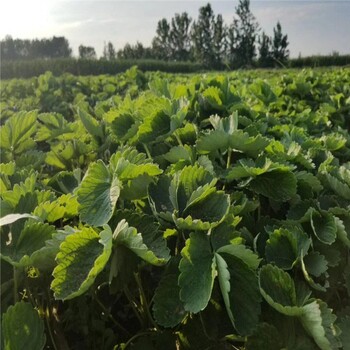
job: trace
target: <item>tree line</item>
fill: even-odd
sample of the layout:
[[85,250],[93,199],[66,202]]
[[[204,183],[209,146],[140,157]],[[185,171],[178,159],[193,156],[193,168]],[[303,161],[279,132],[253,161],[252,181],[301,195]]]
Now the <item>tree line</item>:
[[[101,59],[105,60],[124,59],[155,59],[167,61],[192,61],[209,68],[221,68],[225,66],[233,68],[252,65],[257,63],[259,66],[268,67],[276,65],[283,65],[288,59],[289,55],[287,35],[283,34],[281,25],[278,21],[271,37],[261,30],[259,24],[250,9],[250,0],[239,0],[232,23],[226,25],[221,14],[215,15],[213,9],[209,3],[199,9],[198,18],[194,20],[185,12],[174,15],[169,22],[165,17],[158,22],[155,36],[150,47],[146,47],[138,41],[135,45],[127,44],[121,49],[116,50],[111,42],[105,43]],[[29,40],[13,39],[8,36],[1,42],[1,56],[4,60],[71,57],[72,51],[69,46],[68,40],[63,37],[54,37],[50,39],[41,39]],[[91,46],[79,45],[79,58],[86,59],[97,59],[96,50]]]

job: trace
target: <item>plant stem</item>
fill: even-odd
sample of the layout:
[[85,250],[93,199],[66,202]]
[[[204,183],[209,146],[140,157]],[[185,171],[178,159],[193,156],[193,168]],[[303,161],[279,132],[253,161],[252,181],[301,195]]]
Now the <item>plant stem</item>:
[[130,333],[116,320],[110,312],[103,304],[98,298],[96,294],[95,295],[95,299],[98,304],[106,315],[108,315],[108,316],[117,328],[122,331],[125,335],[129,335],[130,337]]
[[148,158],[151,159],[152,159],[152,157],[149,150],[148,146],[144,143],[142,143],[142,144],[144,148]]
[[50,339],[53,346],[55,350],[58,350],[51,328],[50,321],[51,316],[50,309],[49,307],[46,307],[45,314],[45,319],[47,326],[47,327],[49,334]]
[[176,139],[180,146],[183,146],[183,144],[176,130],[174,133],[173,133]]
[[124,293],[128,300],[130,304],[132,309],[133,309],[135,315],[139,321],[142,328],[143,326],[144,328],[144,323],[141,317],[140,316],[138,309],[138,306],[136,302],[134,301],[132,296],[127,286],[125,286],[124,289]]
[[125,350],[133,341],[139,337],[146,335],[150,335],[154,333],[152,331],[148,331],[146,332],[142,332],[135,335],[128,340],[125,344],[123,349]]
[[18,271],[16,267],[14,265],[13,270],[13,277],[14,283],[13,296],[14,302],[15,304],[18,300]]
[[149,305],[148,305],[146,296],[143,288],[142,283],[139,272],[135,273],[134,274],[135,278],[140,294],[140,298],[141,306],[143,310],[146,314],[148,319],[153,326],[157,329],[157,326],[153,319],[149,309]]
[[230,148],[228,149],[227,160],[226,165],[226,169],[230,169],[229,168],[231,164],[231,161],[232,149]]

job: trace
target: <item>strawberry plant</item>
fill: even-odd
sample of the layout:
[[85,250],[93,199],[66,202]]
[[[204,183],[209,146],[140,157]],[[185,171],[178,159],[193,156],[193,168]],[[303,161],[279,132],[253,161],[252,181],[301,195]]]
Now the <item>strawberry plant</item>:
[[350,71],[346,69],[330,70],[228,73],[225,77],[212,74],[191,76],[141,72],[133,68],[123,75],[93,77],[53,76],[49,73],[30,80],[5,81],[1,94],[0,168],[2,345],[4,349],[245,349],[249,350],[270,349],[350,349],[350,117]]

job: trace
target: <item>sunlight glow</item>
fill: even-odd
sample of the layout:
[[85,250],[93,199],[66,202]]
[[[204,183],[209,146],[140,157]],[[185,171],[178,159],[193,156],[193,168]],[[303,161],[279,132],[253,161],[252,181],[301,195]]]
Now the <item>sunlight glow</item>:
[[55,32],[55,26],[52,20],[52,15],[51,11],[53,6],[54,1],[46,0],[48,1],[18,0],[6,0],[1,2],[0,27],[0,39],[4,38],[6,35],[10,35],[14,38],[24,38],[22,39],[38,37],[38,38],[52,36]]

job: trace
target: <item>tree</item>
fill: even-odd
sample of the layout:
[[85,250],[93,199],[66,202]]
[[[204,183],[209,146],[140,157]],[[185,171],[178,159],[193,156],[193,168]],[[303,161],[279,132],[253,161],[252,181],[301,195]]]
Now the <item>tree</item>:
[[53,37],[49,39],[44,38],[31,40],[25,39],[14,39],[10,36],[6,36],[4,40],[1,41],[1,56],[3,60],[25,59],[48,58],[55,58],[70,57],[72,53],[72,49],[69,46],[68,40],[64,37]]
[[209,2],[207,5],[200,8],[199,11],[199,15],[197,21],[194,22],[192,28],[192,35],[193,51],[194,57],[196,61],[209,66],[213,60],[214,56],[212,42],[212,38],[213,36],[211,31],[212,23],[214,19],[213,11]]
[[78,49],[79,53],[79,58],[84,59],[96,59],[96,53],[94,48],[89,46],[80,45]]
[[125,45],[123,49],[118,50],[117,57],[121,59],[147,59],[152,58],[152,52],[151,48],[144,47],[141,42],[138,42],[133,46],[128,43]]
[[227,42],[226,38],[227,36],[227,29],[224,24],[223,19],[221,14],[219,14],[214,22],[213,29],[213,42],[214,58],[213,67],[215,67],[219,68],[222,63],[223,62],[226,50]]
[[239,4],[236,8],[236,14],[239,18],[234,19],[233,27],[235,31],[235,58],[240,66],[245,65],[251,65],[256,54],[255,44],[257,36],[259,30],[259,26],[254,15],[250,12],[250,0],[239,0]]
[[273,66],[273,60],[271,48],[271,41],[272,43],[271,37],[267,36],[265,32],[263,32],[261,36],[259,38],[259,65],[262,67],[269,67]]
[[103,59],[110,60],[114,60],[116,57],[116,52],[113,44],[109,41],[108,43],[104,45],[103,54]]
[[186,12],[180,14],[176,14],[171,20],[171,28],[169,34],[170,52],[170,58],[174,60],[185,61],[190,58],[191,41],[190,34],[190,25],[192,20]]
[[168,22],[164,17],[163,19],[158,22],[156,31],[156,35],[153,40],[152,43],[152,50],[155,57],[156,58],[160,59],[167,60],[171,57],[170,38],[170,26]]
[[273,43],[272,51],[272,55],[275,60],[282,63],[286,61],[288,59],[289,55],[289,51],[287,48],[289,44],[288,40],[288,36],[282,34],[282,30],[280,22],[277,22],[276,28],[273,29],[274,35],[272,45]]

